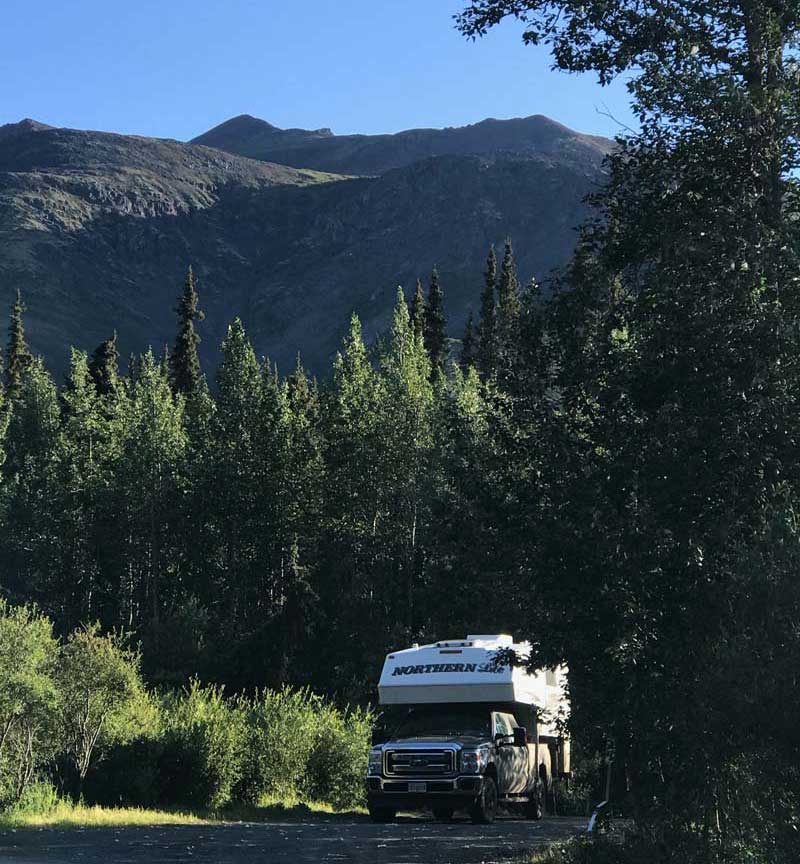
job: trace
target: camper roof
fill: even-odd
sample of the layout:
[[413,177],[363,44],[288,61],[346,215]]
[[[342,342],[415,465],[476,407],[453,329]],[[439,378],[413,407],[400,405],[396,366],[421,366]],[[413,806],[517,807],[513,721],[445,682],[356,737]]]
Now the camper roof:
[[393,652],[386,657],[379,684],[379,697],[381,704],[409,704],[467,702],[513,702],[535,705],[544,710],[562,700],[562,671],[543,670],[532,675],[522,668],[502,662],[499,651],[511,649],[520,657],[527,657],[530,651],[529,643],[515,643],[511,636],[505,634],[489,635],[469,635],[464,639],[450,639]]

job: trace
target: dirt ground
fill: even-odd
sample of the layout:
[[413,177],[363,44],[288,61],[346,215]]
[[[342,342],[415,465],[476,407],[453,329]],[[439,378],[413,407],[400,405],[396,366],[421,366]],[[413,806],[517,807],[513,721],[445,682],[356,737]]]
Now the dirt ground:
[[0,832],[0,863],[5,864],[155,864],[178,862],[205,864],[315,864],[319,862],[345,862],[349,864],[471,864],[517,861],[525,854],[571,836],[585,827],[585,819],[547,818],[540,822],[504,818],[489,826],[476,826],[465,820],[441,823],[419,818],[401,818],[393,824],[376,825],[364,820],[221,824],[217,825],[78,829],[22,829]]

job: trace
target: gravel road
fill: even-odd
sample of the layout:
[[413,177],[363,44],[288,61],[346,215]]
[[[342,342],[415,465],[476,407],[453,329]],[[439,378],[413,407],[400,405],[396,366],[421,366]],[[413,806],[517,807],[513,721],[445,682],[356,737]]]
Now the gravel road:
[[0,832],[0,863],[33,864],[171,864],[175,862],[196,862],[202,864],[317,864],[321,862],[345,862],[349,864],[472,864],[513,861],[531,851],[575,834],[586,825],[583,819],[547,818],[539,823],[505,818],[490,826],[476,826],[467,821],[440,823],[419,818],[402,818],[390,825],[374,825],[367,821],[346,820],[224,824],[219,825],[75,829],[23,829]]

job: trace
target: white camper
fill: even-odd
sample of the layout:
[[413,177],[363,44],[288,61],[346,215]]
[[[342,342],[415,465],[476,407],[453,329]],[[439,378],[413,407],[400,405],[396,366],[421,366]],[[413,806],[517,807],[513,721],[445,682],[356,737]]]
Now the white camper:
[[522,805],[529,816],[538,819],[551,779],[569,772],[569,746],[558,730],[558,721],[569,711],[565,696],[566,670],[562,667],[529,672],[522,665],[531,650],[527,643],[516,643],[509,635],[470,635],[463,639],[447,640],[393,652],[386,657],[378,688],[381,705],[407,707],[406,715],[389,740],[371,750],[367,783],[370,814],[380,822],[393,818],[399,808],[429,806],[438,818],[450,818],[456,809],[468,809],[475,821],[492,821],[500,803]]

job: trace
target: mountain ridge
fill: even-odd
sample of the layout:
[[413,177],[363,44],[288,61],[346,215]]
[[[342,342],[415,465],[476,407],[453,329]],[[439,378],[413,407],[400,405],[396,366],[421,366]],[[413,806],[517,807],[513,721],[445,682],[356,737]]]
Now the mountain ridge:
[[[496,121],[478,127],[484,153],[432,153],[395,166],[397,138],[369,155],[380,171],[361,177],[257,160],[203,145],[139,136],[54,128],[32,121],[0,136],[0,315],[21,288],[27,306],[26,325],[31,345],[59,372],[65,368],[70,344],[89,351],[116,329],[123,357],[153,344],[157,350],[174,339],[174,304],[188,264],[195,268],[204,311],[202,356],[206,369],[214,363],[229,320],[241,316],[259,353],[272,357],[287,371],[299,350],[313,372],[324,374],[355,310],[362,318],[366,338],[373,338],[388,325],[398,283],[409,289],[436,264],[443,277],[450,336],[460,337],[469,308],[476,312],[483,264],[489,244],[514,239],[521,278],[542,278],[568,259],[575,242],[574,228],[585,216],[584,196],[602,179],[602,147],[574,141],[560,124],[535,123],[545,136],[538,148],[529,131],[517,152],[497,146]],[[425,135],[413,137],[412,155],[435,149]],[[517,130],[500,126],[500,143],[516,138]],[[340,163],[352,160],[332,135]],[[324,146],[325,136],[296,147]]]
[[[189,143],[207,144],[244,156],[282,164],[353,175],[374,175],[432,156],[455,155],[483,155],[501,152],[559,152],[563,158],[598,161],[605,157],[614,146],[610,140],[577,132],[543,115],[534,114],[527,117],[502,120],[487,118],[476,123],[458,127],[408,129],[397,133],[377,134],[319,135],[309,130],[282,130],[249,115],[240,115],[192,139]],[[261,123],[270,130],[266,135],[253,132]],[[225,127],[225,135],[217,134]]]

